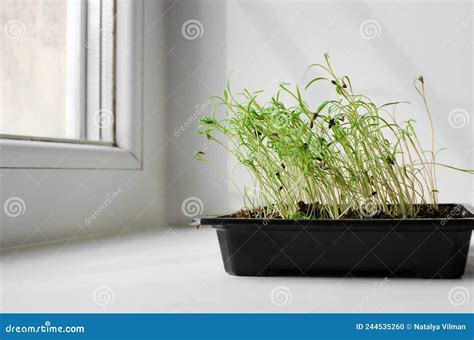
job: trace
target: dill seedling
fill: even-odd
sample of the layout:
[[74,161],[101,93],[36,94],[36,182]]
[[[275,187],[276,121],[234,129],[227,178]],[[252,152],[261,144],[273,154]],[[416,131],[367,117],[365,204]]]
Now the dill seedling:
[[[329,56],[325,53],[325,64],[314,64],[309,67],[318,69],[325,74],[310,80],[303,89],[307,91],[322,82],[328,82],[334,89],[334,97],[320,103],[318,107],[312,108],[304,101],[302,92],[298,86],[293,90],[283,83],[269,102],[262,103],[257,99],[261,91],[253,92],[245,90],[235,96],[228,85],[222,95],[214,98],[217,102],[216,107],[225,106],[226,116],[218,121],[214,110],[211,117],[201,118],[198,131],[210,141],[218,144],[230,153],[250,172],[253,183],[252,189],[246,189],[244,195],[245,208],[256,217],[304,218],[308,219],[321,218],[339,219],[348,216],[359,218],[372,217],[377,214],[394,217],[416,217],[420,211],[420,207],[428,205],[431,210],[437,210],[438,195],[435,167],[440,165],[469,173],[473,171],[436,163],[433,126],[426,98],[423,77],[415,79],[415,87],[422,99],[429,117],[432,136],[430,151],[423,150],[414,128],[413,120],[398,122],[394,110],[403,102],[393,102],[378,106],[367,96],[355,92],[348,76],[338,77],[330,64]],[[204,153],[196,152],[196,158],[203,160]]]

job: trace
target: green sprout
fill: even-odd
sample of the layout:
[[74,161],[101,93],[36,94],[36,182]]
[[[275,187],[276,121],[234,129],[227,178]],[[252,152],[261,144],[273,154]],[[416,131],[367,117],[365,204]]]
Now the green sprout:
[[[436,163],[434,145],[434,133],[431,116],[426,97],[423,77],[416,78],[414,85],[422,99],[429,119],[432,136],[430,151],[423,150],[414,128],[413,120],[398,122],[394,110],[403,102],[393,102],[378,106],[366,96],[355,92],[348,76],[338,77],[330,65],[329,56],[325,53],[325,64],[312,64],[309,69],[316,68],[325,74],[309,81],[303,89],[307,91],[325,81],[335,90],[335,96],[312,109],[304,100],[302,92],[298,86],[292,91],[287,84],[281,84],[276,94],[266,103],[259,102],[258,97],[261,91],[253,92],[246,90],[234,96],[228,84],[222,95],[214,98],[217,102],[215,110],[224,105],[226,113],[223,119],[217,119],[214,111],[211,117],[201,118],[198,132],[212,142],[218,144],[237,159],[251,174],[253,186],[244,192],[244,203],[247,211],[251,211],[254,217],[270,218],[274,217],[311,219],[320,218],[340,219],[346,217],[365,218],[382,214],[389,217],[416,217],[422,205],[436,211],[438,204],[438,194],[435,167],[439,165],[469,173],[473,171]],[[196,157],[204,162],[204,152],[196,152]]]

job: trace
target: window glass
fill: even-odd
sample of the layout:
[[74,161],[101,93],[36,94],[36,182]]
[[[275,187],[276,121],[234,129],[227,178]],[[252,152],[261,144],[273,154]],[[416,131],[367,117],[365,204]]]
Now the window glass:
[[68,21],[68,1],[56,0],[1,0],[0,5],[0,19],[2,31],[0,37],[0,111],[1,115],[0,126],[0,134],[63,138],[80,138],[80,131],[72,125],[78,120],[69,118],[66,108],[66,94]]

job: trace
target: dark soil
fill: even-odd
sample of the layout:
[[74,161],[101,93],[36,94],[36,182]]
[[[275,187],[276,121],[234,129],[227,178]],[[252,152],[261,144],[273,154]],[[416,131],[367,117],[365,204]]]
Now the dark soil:
[[[462,206],[450,204],[439,204],[436,210],[429,205],[418,205],[418,212],[415,218],[446,218],[467,217],[471,215]],[[252,210],[242,209],[229,216],[235,218],[262,218],[264,215],[267,219],[276,218],[282,218],[278,213],[265,214],[265,208],[260,208]],[[317,212],[321,211],[321,205],[307,204],[300,201],[298,204],[298,211],[300,214],[301,218],[313,218],[311,219],[327,218],[326,216],[322,216]],[[380,210],[374,215],[366,218],[370,219],[393,218],[404,218],[401,216],[394,215]],[[360,219],[361,215],[360,211],[350,210],[342,217],[345,219]]]

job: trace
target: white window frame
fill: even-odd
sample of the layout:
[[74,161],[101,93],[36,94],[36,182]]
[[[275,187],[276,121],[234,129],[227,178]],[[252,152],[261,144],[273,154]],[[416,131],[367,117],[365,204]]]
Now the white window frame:
[[[144,17],[142,0],[116,0],[115,37],[115,103],[114,107],[115,143],[96,142],[85,140],[65,140],[52,138],[48,139],[2,135],[0,137],[0,169],[29,168],[56,169],[123,169],[142,170],[143,102],[143,56]],[[80,98],[68,103],[68,108],[83,109]],[[81,76],[85,76],[83,67],[80,63],[76,71]],[[69,119],[76,119],[77,115],[66,114]],[[82,122],[77,120],[75,127],[78,128]],[[84,14],[80,14],[83,21]]]

